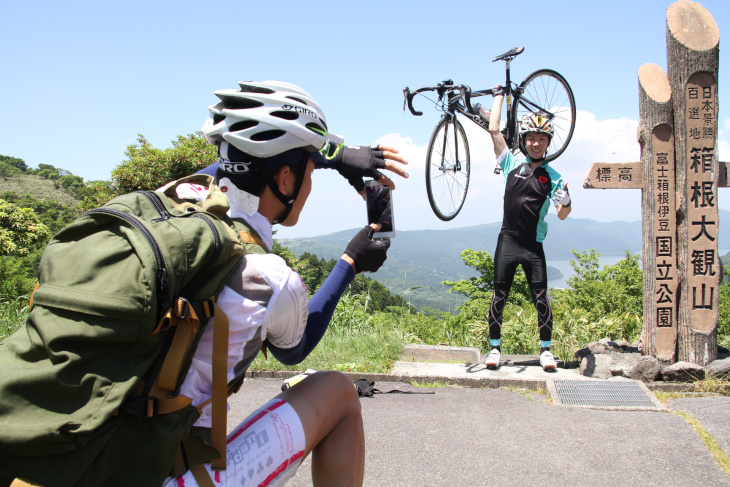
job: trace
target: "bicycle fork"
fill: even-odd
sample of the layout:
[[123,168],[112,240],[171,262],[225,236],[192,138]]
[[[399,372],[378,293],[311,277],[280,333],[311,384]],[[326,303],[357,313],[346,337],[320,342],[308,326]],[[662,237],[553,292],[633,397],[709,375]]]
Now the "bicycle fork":
[[447,120],[447,124],[452,121],[454,142],[454,155],[455,161],[452,168],[450,168],[445,164],[446,160],[448,145],[448,130],[446,127],[444,130],[443,144],[441,154],[441,159],[440,170],[444,173],[450,171],[455,174],[461,171],[461,167],[458,150],[459,150],[458,143],[458,139],[456,119],[455,115],[450,115]]

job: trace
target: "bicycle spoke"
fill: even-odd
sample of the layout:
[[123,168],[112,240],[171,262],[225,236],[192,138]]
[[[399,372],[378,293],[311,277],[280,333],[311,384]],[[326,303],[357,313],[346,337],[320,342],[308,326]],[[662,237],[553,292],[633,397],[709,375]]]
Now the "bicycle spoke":
[[521,85],[523,91],[513,108],[513,113],[517,123],[526,115],[537,114],[549,117],[555,129],[555,133],[548,148],[547,159],[552,160],[558,156],[564,151],[572,137],[575,124],[575,105],[573,95],[568,84],[561,75],[551,70],[539,70],[528,77]]
[[[464,131],[459,123],[444,119],[436,128],[430,142],[427,158],[426,178],[429,201],[435,214],[442,220],[451,220],[457,215],[463,204],[468,187],[469,173],[469,156],[468,145]],[[456,131],[454,131],[454,123],[456,123]]]

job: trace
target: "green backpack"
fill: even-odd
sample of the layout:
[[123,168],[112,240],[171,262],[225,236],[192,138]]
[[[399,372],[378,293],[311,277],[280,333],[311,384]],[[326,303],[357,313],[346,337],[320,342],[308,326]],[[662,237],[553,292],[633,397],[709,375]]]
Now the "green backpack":
[[[200,413],[187,398],[178,394],[203,329],[215,311],[215,300],[247,252],[267,253],[262,241],[241,221],[227,218],[228,200],[209,176],[198,175],[179,180],[156,192],[136,192],[115,198],[101,208],[90,210],[55,235],[43,253],[39,268],[39,281],[31,301],[31,311],[24,326],[0,344],[0,486],[8,484],[14,477],[28,479],[46,486],[115,485],[160,485],[173,467],[181,442]],[[222,444],[220,419],[213,418],[214,449],[211,457],[221,456],[225,468],[225,397],[229,387],[214,364],[214,410],[223,411]],[[176,188],[186,182],[210,188],[203,203],[177,198]],[[215,333],[225,362],[227,347],[227,316],[217,309]]]

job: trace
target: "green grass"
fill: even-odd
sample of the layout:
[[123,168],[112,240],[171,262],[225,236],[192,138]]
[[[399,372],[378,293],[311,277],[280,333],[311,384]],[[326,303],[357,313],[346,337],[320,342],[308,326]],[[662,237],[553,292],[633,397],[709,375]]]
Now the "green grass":
[[250,369],[271,371],[284,370],[305,370],[309,368],[316,370],[335,370],[344,372],[391,373],[394,364],[403,350],[404,338],[392,324],[388,324],[386,320],[370,320],[365,322],[346,316],[336,316],[322,340],[304,362],[294,366],[285,366],[269,355],[268,360],[261,353],[254,361]]
[[[669,400],[677,398],[695,397],[702,396],[715,396],[719,395],[726,396],[730,395],[730,378],[709,378],[694,383],[691,388],[691,392],[687,393],[678,393],[658,391],[654,392],[655,396],[666,406]],[[730,456],[724,452],[715,438],[689,413],[682,411],[670,411],[683,418],[688,424],[692,426],[708,450],[713,456],[718,464],[729,477],[730,475]]]
[[25,295],[18,298],[10,300],[0,301],[0,340],[12,334],[24,323],[29,311],[28,304],[28,299]]

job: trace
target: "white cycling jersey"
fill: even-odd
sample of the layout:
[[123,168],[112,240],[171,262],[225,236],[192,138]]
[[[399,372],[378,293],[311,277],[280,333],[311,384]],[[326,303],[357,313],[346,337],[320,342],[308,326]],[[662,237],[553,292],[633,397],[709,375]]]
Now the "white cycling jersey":
[[[301,341],[308,318],[308,297],[306,287],[298,274],[286,265],[282,258],[273,254],[248,254],[221,293],[217,303],[229,318],[229,328],[227,380],[231,381],[245,371],[261,349],[262,342],[266,340],[276,347],[285,349],[294,347]],[[213,318],[202,335],[180,393],[191,398],[193,405],[201,404],[212,396],[212,350],[214,322]],[[271,249],[273,242],[271,223],[257,211],[250,215],[236,209],[232,201],[230,216],[243,219],[260,236],[267,248]],[[207,404],[194,426],[211,427],[211,404]],[[205,193],[194,187],[178,190],[179,197],[190,197],[193,193],[204,199]]]

